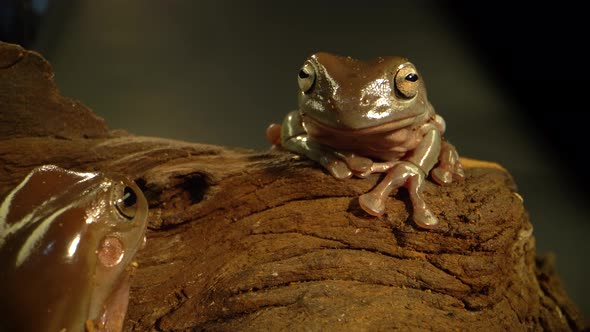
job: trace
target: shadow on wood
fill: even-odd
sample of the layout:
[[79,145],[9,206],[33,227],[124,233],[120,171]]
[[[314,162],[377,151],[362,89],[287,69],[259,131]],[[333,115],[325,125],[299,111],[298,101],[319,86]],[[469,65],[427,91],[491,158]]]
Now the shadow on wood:
[[478,330],[495,331],[518,330],[582,330],[586,324],[561,287],[550,259],[536,257],[532,227],[510,174],[498,164],[464,159],[467,181],[444,188],[429,182],[423,195],[443,225],[438,230],[427,231],[416,228],[409,218],[410,202],[403,188],[388,199],[386,215],[379,218],[366,215],[358,205],[357,197],[377,184],[378,174],[365,179],[336,180],[312,162],[280,150],[263,152],[130,135],[124,131],[110,131],[104,122],[81,103],[61,96],[54,84],[49,64],[39,55],[14,45],[0,43],[0,198],[13,188],[32,168],[46,163],[76,170],[117,171],[134,178],[149,199],[150,215],[147,246],[138,257],[139,268],[133,280],[125,330],[257,330]]

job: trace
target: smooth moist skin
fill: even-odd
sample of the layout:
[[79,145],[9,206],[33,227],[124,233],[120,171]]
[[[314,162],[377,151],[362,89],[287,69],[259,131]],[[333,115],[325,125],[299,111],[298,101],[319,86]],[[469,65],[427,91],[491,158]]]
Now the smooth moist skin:
[[371,191],[359,197],[360,206],[369,214],[380,217],[385,211],[385,202],[392,190],[402,186],[407,187],[413,207],[412,218],[420,228],[436,228],[439,223],[422,198],[422,192],[425,179],[430,175],[438,184],[445,185],[464,178],[463,169],[454,146],[442,139],[446,124],[442,117],[436,114],[428,100],[424,83],[421,75],[413,64],[403,57],[380,57],[371,61],[366,61],[325,53],[316,53],[306,60],[298,74],[299,96],[299,109],[289,113],[281,125],[273,124],[267,129],[267,137],[271,143],[305,156],[319,163],[336,178],[343,179],[353,176],[365,177],[373,173],[386,173],[384,179]]
[[46,165],[35,169],[12,191],[6,196],[0,207],[0,327],[1,331],[121,331],[128,301],[130,265],[135,254],[144,243],[147,220],[147,203],[141,191],[133,182],[123,176],[74,172],[50,165]]

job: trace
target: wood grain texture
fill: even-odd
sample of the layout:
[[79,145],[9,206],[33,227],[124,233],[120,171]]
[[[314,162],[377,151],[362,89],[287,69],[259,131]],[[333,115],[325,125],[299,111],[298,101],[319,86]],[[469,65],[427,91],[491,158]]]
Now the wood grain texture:
[[39,55],[11,44],[0,44],[0,198],[13,188],[32,168],[44,164],[55,164],[65,168],[123,173],[136,180],[148,198],[150,215],[147,244],[138,257],[139,268],[134,276],[125,331],[266,331],[293,330],[297,331],[470,330],[500,331],[513,330],[581,331],[588,326],[562,289],[550,258],[535,257],[535,243],[531,224],[510,174],[497,164],[463,158],[467,177],[465,181],[444,188],[428,181],[423,197],[442,223],[440,229],[427,231],[416,228],[410,218],[411,203],[403,188],[388,198],[386,215],[378,218],[366,215],[358,205],[357,196],[371,189],[381,177],[375,174],[366,179],[336,180],[313,162],[283,151],[255,151],[133,135],[122,131],[109,131],[105,123],[81,103],[61,96],[54,84],[50,65]]

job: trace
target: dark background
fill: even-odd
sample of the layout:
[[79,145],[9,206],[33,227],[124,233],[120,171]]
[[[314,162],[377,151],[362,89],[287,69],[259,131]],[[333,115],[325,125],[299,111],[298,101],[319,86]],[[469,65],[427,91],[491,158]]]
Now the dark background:
[[269,122],[279,122],[286,113],[296,107],[296,73],[306,57],[319,50],[368,59],[383,55],[404,55],[414,62],[427,82],[430,100],[447,122],[447,138],[456,145],[461,155],[500,163],[512,173],[533,222],[539,253],[555,252],[558,270],[570,295],[588,317],[590,310],[589,262],[590,236],[587,165],[585,158],[588,152],[587,63],[582,47],[589,42],[584,27],[588,20],[580,7],[564,1],[516,9],[517,2],[497,2],[373,1],[360,2],[340,1],[307,2],[301,1],[208,1],[150,0],[20,1],[0,0],[0,39],[16,41],[43,54],[53,64],[57,82],[63,94],[81,100],[106,120],[111,128],[124,128],[136,134],[167,137],[197,142],[244,147],[261,150],[269,148],[263,133]]

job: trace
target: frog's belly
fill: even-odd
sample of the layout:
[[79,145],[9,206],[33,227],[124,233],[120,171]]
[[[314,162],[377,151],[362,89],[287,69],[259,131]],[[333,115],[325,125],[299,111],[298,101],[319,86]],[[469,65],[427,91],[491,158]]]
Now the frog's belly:
[[399,160],[404,158],[410,151],[414,150],[420,141],[421,137],[416,129],[410,127],[379,133],[360,134],[355,131],[344,130],[318,131],[310,130],[308,133],[309,136],[320,143],[331,147],[337,150],[351,152],[363,156],[383,160]]

